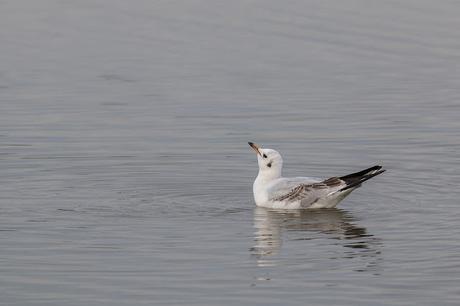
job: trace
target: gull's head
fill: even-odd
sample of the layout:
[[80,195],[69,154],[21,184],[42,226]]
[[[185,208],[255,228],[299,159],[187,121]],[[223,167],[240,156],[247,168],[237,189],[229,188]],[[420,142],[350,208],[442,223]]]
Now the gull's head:
[[283,162],[281,155],[276,151],[272,149],[267,148],[263,148],[251,142],[248,143],[256,153],[259,167],[259,175],[269,178],[277,178],[281,177],[282,166]]

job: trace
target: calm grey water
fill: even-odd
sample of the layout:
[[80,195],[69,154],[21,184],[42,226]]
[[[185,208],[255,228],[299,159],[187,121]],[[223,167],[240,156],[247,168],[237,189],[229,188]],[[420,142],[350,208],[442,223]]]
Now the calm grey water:
[[[0,1],[0,305],[258,305],[458,305],[460,301],[460,35],[460,4],[455,1],[120,1],[11,1]],[[389,169],[342,202],[338,209],[309,212],[282,212],[255,208],[252,196],[252,183],[257,171],[256,160],[247,140],[280,150],[285,159],[285,176],[329,176],[346,174],[379,163]]]

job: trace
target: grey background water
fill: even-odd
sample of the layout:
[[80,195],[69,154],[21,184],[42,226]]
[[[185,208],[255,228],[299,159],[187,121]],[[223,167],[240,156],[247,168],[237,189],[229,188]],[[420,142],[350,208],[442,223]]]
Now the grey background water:
[[[460,63],[460,3],[453,1],[57,1],[0,1],[0,305],[331,305],[458,305],[460,301],[460,155]],[[313,212],[279,212],[254,208],[251,186],[257,170],[255,157],[247,140],[280,150],[285,159],[285,176],[329,176],[346,174],[381,162],[388,170],[343,201],[338,209]]]

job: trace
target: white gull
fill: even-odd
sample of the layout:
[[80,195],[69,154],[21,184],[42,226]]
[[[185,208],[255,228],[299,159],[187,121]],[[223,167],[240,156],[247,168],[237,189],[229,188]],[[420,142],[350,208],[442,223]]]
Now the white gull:
[[323,180],[315,178],[304,177],[286,178],[282,177],[282,167],[283,161],[281,156],[277,151],[266,148],[262,148],[251,142],[248,144],[254,149],[257,154],[259,169],[258,175],[254,182],[253,187],[254,198],[257,206],[269,208],[290,209],[333,208],[342,200],[365,181],[386,171],[382,167],[377,165],[359,172],[339,177],[333,177]]

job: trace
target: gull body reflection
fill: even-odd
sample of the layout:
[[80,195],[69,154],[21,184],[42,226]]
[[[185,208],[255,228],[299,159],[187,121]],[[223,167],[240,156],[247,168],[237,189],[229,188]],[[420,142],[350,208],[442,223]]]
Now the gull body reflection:
[[[256,264],[260,267],[275,266],[287,261],[291,263],[300,262],[310,262],[322,265],[328,265],[335,260],[339,264],[346,259],[358,259],[359,262],[354,265],[354,271],[365,271],[376,267],[380,259],[381,241],[367,232],[365,228],[356,224],[356,220],[349,212],[339,209],[306,210],[302,211],[274,210],[258,207],[254,211],[254,245],[251,249],[251,254],[256,260]],[[282,254],[282,248],[291,249],[294,243],[295,254],[291,256],[287,251]]]

